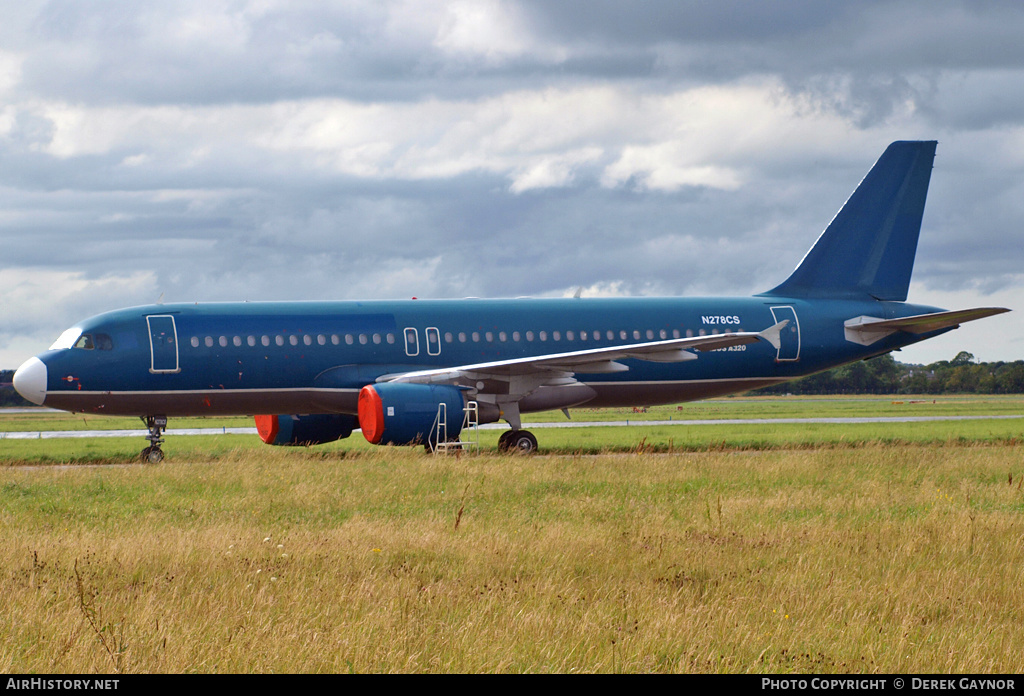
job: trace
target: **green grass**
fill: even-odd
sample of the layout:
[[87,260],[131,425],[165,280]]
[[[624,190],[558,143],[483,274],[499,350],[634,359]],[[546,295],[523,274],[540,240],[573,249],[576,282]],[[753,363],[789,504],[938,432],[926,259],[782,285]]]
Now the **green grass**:
[[[815,447],[846,448],[877,444],[928,444],[978,442],[1015,446],[1024,436],[1024,418],[904,423],[777,423],[772,418],[813,418],[976,415],[1024,415],[1024,397],[998,397],[986,396],[927,399],[902,398],[894,400],[875,397],[735,397],[675,406],[654,407],[635,414],[632,409],[577,410],[572,413],[575,422],[630,421],[630,427],[536,428],[543,453],[657,452],[788,449]],[[27,464],[102,464],[133,461],[146,443],[141,436],[129,438],[0,440],[0,467]],[[111,418],[47,412],[18,414],[0,412],[0,432],[54,430],[141,428],[138,419]],[[214,461],[239,448],[258,454],[266,447],[253,435],[169,436],[164,448],[170,458],[192,462]],[[253,427],[250,418],[171,419],[171,428]],[[358,433],[345,440],[312,448],[326,457],[373,450]],[[762,421],[754,424],[648,425],[651,420],[715,420],[759,417]],[[562,413],[529,414],[526,423],[566,422]],[[493,450],[496,446],[498,430],[480,430],[481,449]]]
[[[785,396],[781,397],[743,396],[726,397],[677,405],[649,407],[645,409],[622,408],[594,409],[579,408],[571,411],[573,419],[580,421],[622,420],[703,420],[749,418],[872,417],[932,416],[973,414],[978,415],[1001,415],[1024,414],[1024,395],[984,395],[916,396],[912,395],[874,396]],[[556,411],[528,415],[530,421],[537,422],[565,421],[564,415]]]
[[[973,415],[1007,415],[1024,414],[1024,395],[900,396],[850,396],[728,397],[668,406],[655,406],[644,409],[622,408],[591,409],[583,408],[571,410],[572,419],[579,422],[673,420],[706,420],[748,418],[872,417]],[[28,413],[11,413],[0,408],[0,432],[52,430],[115,430],[144,428],[139,418],[99,416],[40,410]],[[254,427],[253,419],[249,417],[231,417],[209,418],[192,417],[170,419],[170,428]],[[526,414],[529,423],[566,422],[565,416],[559,411]]]
[[[40,409],[22,413],[13,413],[0,408],[0,432],[58,431],[109,430],[146,430],[145,426],[139,418],[86,415]],[[191,417],[171,419],[171,428],[254,427],[254,420],[250,417],[232,417],[210,418]]]

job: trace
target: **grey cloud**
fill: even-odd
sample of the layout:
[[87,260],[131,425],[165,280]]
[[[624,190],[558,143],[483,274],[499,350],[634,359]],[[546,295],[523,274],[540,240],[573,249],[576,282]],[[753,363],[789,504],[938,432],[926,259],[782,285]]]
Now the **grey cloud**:
[[555,64],[542,52],[529,52],[489,63],[446,53],[434,44],[437,17],[426,13],[394,28],[393,15],[416,13],[418,4],[370,3],[280,5],[261,12],[242,4],[225,8],[190,2],[150,4],[107,2],[101,14],[91,5],[66,0],[48,3],[25,31],[46,49],[32,51],[24,64],[24,77],[31,90],[44,96],[93,103],[222,103],[333,96],[367,100],[420,99],[428,95],[472,97],[514,88],[593,79],[646,79],[694,82],[738,78],[753,74],[777,74],[796,85],[816,75],[852,74],[889,76],[907,71],[972,69],[1019,64],[1024,51],[1017,32],[1020,20],[1016,5],[1000,3],[963,4],[951,1],[930,3],[926,21],[921,21],[919,3],[881,2],[826,3],[803,0],[776,3],[724,2],[516,2],[536,43],[565,53]]
[[611,0],[577,0],[553,3],[542,0],[528,0],[522,4],[529,8],[538,28],[562,40],[604,42],[629,45],[648,46],[662,42],[704,42],[708,43],[745,42],[800,36],[812,31],[820,31],[835,23],[843,21],[856,8],[840,3],[822,3],[811,0],[765,3],[753,3],[740,0],[724,0],[710,3],[697,0],[668,0],[628,3]]
[[[19,55],[21,80],[0,97],[0,272],[76,274],[94,290],[35,303],[20,313],[0,309],[7,336],[15,324],[20,336],[54,334],[77,316],[165,295],[166,300],[282,299],[544,295],[583,285],[644,294],[742,294],[764,290],[784,279],[889,141],[901,137],[941,140],[914,280],[926,288],[992,290],[1020,286],[1024,247],[1019,241],[1024,109],[1024,15],[1015,3],[900,3],[516,2],[531,51],[510,51],[490,61],[436,46],[436,17],[411,18],[397,29],[384,3],[270,5],[261,15],[244,3],[224,5],[223,26],[181,26],[186,13],[204,11],[204,3],[19,3],[0,30],[5,49]],[[557,114],[513,124],[493,114],[509,104],[490,104],[491,112],[452,108],[421,127],[439,130],[402,141],[402,129],[417,130],[415,118],[396,116],[379,137],[396,152],[371,174],[326,165],[316,158],[350,155],[344,146],[317,150],[300,137],[278,148],[251,142],[277,123],[257,113],[248,124],[230,122],[238,114],[199,112],[237,104],[274,105],[325,97],[419,106],[452,98],[476,105],[493,96],[565,90],[582,86],[624,87],[594,108],[622,109],[623,117],[572,131],[572,98],[564,98]],[[767,81],[800,107],[792,118],[810,131],[764,128],[755,120],[717,137],[715,119],[677,127],[706,131],[722,147],[698,155],[681,148],[669,151],[738,173],[735,191],[688,185],[661,191],[646,189],[640,176],[619,185],[602,184],[602,171],[629,149],[673,140],[675,123],[642,118],[647,95],[675,94],[700,84],[727,90]],[[59,124],[39,103],[125,109],[156,105],[182,110],[181,117],[118,120],[129,134],[109,147],[49,155]],[[553,186],[513,192],[511,180],[519,168],[586,148],[597,154],[570,160],[571,173]],[[552,131],[525,138],[516,128]]]

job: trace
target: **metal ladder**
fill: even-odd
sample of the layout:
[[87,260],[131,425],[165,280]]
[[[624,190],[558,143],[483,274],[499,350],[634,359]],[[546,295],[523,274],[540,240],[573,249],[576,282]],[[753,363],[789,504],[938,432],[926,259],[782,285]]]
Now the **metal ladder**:
[[[447,435],[447,404],[439,402],[437,414],[431,433],[432,437],[430,443],[433,454],[446,454],[450,451],[459,451],[473,449],[479,452],[479,410],[477,401],[468,401],[463,410],[464,412],[463,424],[459,440],[449,441]],[[472,439],[467,440],[463,438],[468,429],[472,432]]]

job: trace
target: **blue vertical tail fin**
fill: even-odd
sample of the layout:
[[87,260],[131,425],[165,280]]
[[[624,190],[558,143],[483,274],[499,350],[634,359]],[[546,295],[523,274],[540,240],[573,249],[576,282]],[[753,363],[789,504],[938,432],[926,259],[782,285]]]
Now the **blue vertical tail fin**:
[[896,141],[887,148],[788,279],[763,295],[791,297],[852,297],[897,301],[906,301],[937,141]]

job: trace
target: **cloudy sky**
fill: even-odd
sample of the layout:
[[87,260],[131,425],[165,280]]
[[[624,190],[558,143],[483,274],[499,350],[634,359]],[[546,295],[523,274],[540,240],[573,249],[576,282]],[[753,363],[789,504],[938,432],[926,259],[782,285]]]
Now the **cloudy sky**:
[[968,350],[984,361],[1024,359],[1024,5],[1016,1],[748,1],[356,0],[330,3],[290,0],[62,1],[0,0],[0,367],[15,367],[80,318],[126,305],[178,301],[533,296],[588,295],[748,295],[783,281],[888,143],[899,138],[939,140],[910,300],[947,307],[1006,306],[1018,311],[985,320],[896,355],[905,362],[932,362]]

